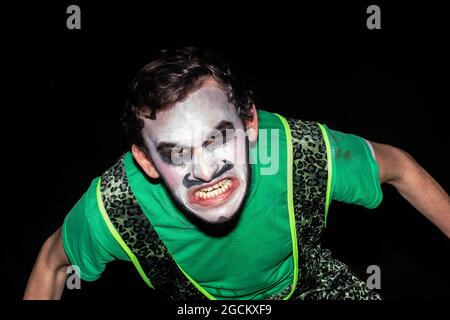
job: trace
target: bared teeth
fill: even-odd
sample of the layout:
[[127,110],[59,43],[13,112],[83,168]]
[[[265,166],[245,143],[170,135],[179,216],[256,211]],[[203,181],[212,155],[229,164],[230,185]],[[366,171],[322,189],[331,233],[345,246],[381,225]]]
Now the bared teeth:
[[202,199],[208,199],[216,197],[220,195],[229,189],[232,184],[231,180],[229,179],[225,179],[214,185],[210,187],[200,189],[199,191],[195,192],[195,196]]

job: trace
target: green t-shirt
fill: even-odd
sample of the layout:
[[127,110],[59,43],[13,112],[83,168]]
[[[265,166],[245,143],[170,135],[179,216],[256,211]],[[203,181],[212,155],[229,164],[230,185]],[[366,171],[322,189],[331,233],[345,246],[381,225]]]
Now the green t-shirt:
[[[246,230],[251,223],[240,223],[233,237],[222,239],[220,244],[205,237],[187,252],[181,243],[189,240],[189,232],[179,232],[193,227],[179,214],[160,215],[154,226],[172,253],[188,272],[204,288],[214,296],[220,299],[260,299],[280,291],[292,282],[293,261],[290,257],[279,257],[273,261],[269,258],[263,261],[254,261],[250,269],[243,270],[228,264],[239,261],[239,257],[234,255],[243,253],[242,242],[238,241],[239,237],[250,247],[258,245],[251,242],[256,232]],[[64,221],[63,230],[64,247],[71,263],[80,267],[82,280],[92,281],[100,277],[107,263],[116,259],[129,260],[129,258],[110,233],[98,209],[95,189],[98,178],[92,181],[88,190],[69,213]],[[371,150],[369,143],[360,137],[331,130],[325,127],[330,138],[332,169],[331,196],[333,200],[360,205],[373,209],[382,201],[382,194],[378,176],[378,167]],[[151,207],[151,202],[145,200],[145,188],[149,187],[144,181],[141,171],[137,169],[129,153],[124,160],[130,185],[138,186],[133,190],[141,205]],[[288,219],[287,217],[271,217],[271,229],[279,233],[277,247],[284,248],[284,252],[288,252],[291,247],[291,240]],[[255,288],[256,283],[265,283],[274,285]],[[187,238],[180,237],[183,233]],[[268,214],[271,210],[265,210]],[[211,265],[216,266],[215,270]]]

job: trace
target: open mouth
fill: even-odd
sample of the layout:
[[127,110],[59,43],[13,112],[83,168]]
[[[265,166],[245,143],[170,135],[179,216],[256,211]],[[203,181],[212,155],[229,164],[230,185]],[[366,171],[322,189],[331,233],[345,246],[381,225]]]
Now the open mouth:
[[204,206],[217,205],[222,203],[228,199],[234,192],[239,185],[239,181],[235,178],[225,178],[215,183],[204,186],[193,191],[190,197],[190,201],[195,204],[198,204]]

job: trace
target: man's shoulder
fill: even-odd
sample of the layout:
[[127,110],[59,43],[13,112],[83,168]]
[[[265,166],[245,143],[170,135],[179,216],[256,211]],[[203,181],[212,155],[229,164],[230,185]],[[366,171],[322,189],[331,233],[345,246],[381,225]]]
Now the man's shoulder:
[[131,155],[127,152],[119,157],[109,168],[104,171],[100,177],[100,184],[99,188],[103,198],[108,197],[118,201],[125,199],[124,194],[131,194],[127,172],[126,167],[126,163],[130,160],[127,158]]
[[258,117],[260,124],[260,129],[268,126],[271,124],[276,124],[282,126],[283,122],[289,125],[291,131],[302,132],[307,133],[307,132],[320,130],[320,124],[313,120],[301,119],[297,117],[287,114],[277,114],[279,113],[258,109]]

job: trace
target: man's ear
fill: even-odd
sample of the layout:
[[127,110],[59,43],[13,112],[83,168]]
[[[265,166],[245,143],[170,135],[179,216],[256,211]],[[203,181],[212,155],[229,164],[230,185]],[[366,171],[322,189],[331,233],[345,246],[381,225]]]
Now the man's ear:
[[133,144],[131,150],[132,148],[132,153],[135,160],[146,174],[150,177],[155,179],[159,178],[159,174],[154,166],[152,162],[149,158],[138,146]]
[[245,121],[246,125],[247,133],[250,144],[252,144],[256,142],[258,135],[258,117],[254,103],[251,108],[252,114],[253,114],[252,119],[248,120]]

